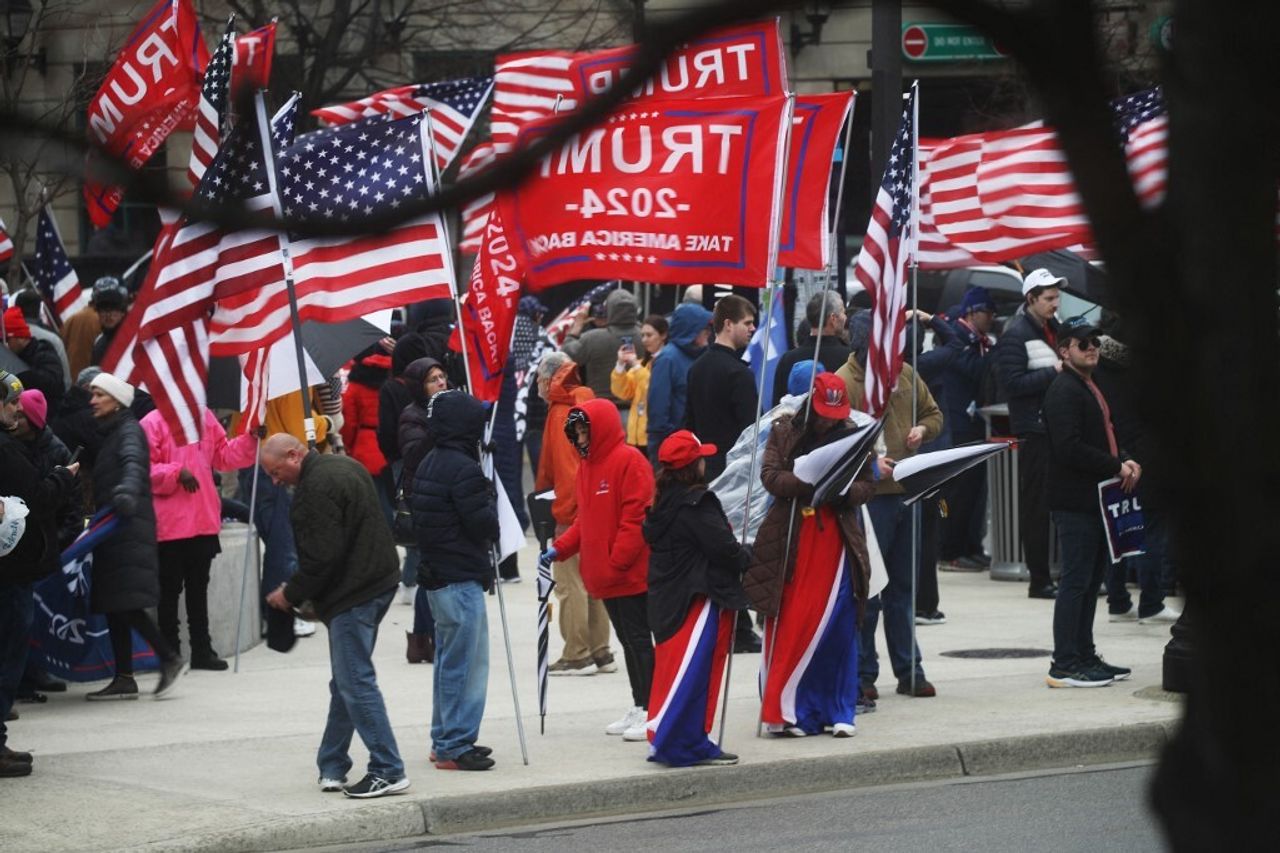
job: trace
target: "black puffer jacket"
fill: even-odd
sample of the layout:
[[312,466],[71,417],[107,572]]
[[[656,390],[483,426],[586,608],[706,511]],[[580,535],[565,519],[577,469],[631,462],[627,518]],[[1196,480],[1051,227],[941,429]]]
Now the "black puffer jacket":
[[[379,390],[378,416],[379,420],[377,433],[378,445],[388,463],[402,459],[398,430],[401,415],[406,407],[415,401],[423,399],[422,384],[430,367],[440,363],[436,359],[420,357],[408,362],[398,372],[395,355],[401,352],[397,343],[397,349],[393,357],[393,378],[383,383]],[[415,469],[406,469],[410,477]]]
[[696,596],[707,596],[716,606],[737,610],[749,606],[740,579],[749,564],[749,553],[735,538],[718,498],[704,486],[676,484],[660,489],[643,525],[643,534],[651,549],[648,570],[648,621],[656,642],[663,642],[676,634],[686,618],[691,600]]
[[[37,433],[28,443],[41,475],[46,475],[55,468],[68,466],[71,460],[71,452],[61,440],[46,426]],[[59,550],[64,549],[83,529],[84,516],[81,512],[82,500],[78,479],[73,485],[66,500],[59,511],[57,521],[57,543]]]
[[33,337],[19,356],[27,365],[27,369],[16,374],[27,390],[38,390],[43,393],[50,411],[56,411],[66,390],[63,375],[62,363],[52,343]]
[[153,607],[159,603],[158,565],[156,551],[156,528],[150,480],[149,448],[145,435],[131,411],[123,410],[98,423],[103,438],[93,469],[93,489],[94,507],[112,507],[121,521],[117,530],[94,550],[90,604],[95,613],[109,613]]
[[1048,330],[1031,319],[1021,308],[1019,313],[1011,320],[992,351],[1002,399],[1008,403],[1011,430],[1015,435],[1042,434],[1045,430],[1039,414],[1045,392],[1058,374],[1054,365],[1059,361],[1055,347],[1058,324],[1053,318],[1048,321]]
[[418,581],[431,590],[450,583],[474,581],[488,589],[493,577],[490,549],[499,532],[494,493],[478,462],[478,443],[482,435],[486,411],[479,401],[460,391],[445,391],[432,396],[427,408],[427,424],[437,443],[416,471],[410,503],[421,556]]
[[49,426],[63,443],[72,450],[78,447],[83,448],[80,458],[83,468],[91,468],[96,459],[98,447],[103,439],[89,404],[90,392],[79,386],[74,386],[64,395],[61,406],[55,411],[51,408],[49,412]]
[[416,360],[410,364],[404,373],[405,384],[410,396],[410,402],[403,407],[399,417],[397,433],[398,455],[404,464],[402,478],[406,485],[410,485],[415,474],[422,461],[434,445],[427,423],[427,399],[423,389],[423,383],[428,372],[435,367],[444,367],[436,359],[427,357]]
[[361,464],[349,456],[324,455],[311,451],[304,458],[290,513],[298,557],[298,569],[285,586],[284,597],[295,607],[309,600],[319,618],[327,624],[335,615],[372,600],[396,588],[400,578],[399,559],[371,476]]
[[25,531],[14,550],[0,558],[0,583],[23,584],[33,582],[57,569],[59,553],[57,531],[60,509],[66,502],[73,485],[73,478],[69,471],[60,467],[43,476],[28,447],[6,432],[0,431],[0,495],[21,498],[26,504],[29,512]]

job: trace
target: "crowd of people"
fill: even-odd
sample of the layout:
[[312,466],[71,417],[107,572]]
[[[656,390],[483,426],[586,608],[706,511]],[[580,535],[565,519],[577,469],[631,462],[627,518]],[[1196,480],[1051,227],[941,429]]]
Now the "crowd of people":
[[[461,360],[447,350],[453,307],[446,299],[410,308],[404,330],[355,354],[341,378],[270,401],[263,430],[242,435],[205,409],[200,442],[182,447],[141,391],[97,367],[129,307],[127,293],[115,278],[96,283],[91,307],[67,320],[60,335],[40,322],[40,302],[26,292],[4,313],[5,343],[28,369],[0,374],[0,494],[25,501],[28,533],[0,561],[0,712],[11,719],[15,698],[66,688],[25,658],[32,621],[32,583],[58,570],[59,554],[96,510],[111,509],[120,526],[94,550],[91,609],[107,617],[115,676],[89,700],[137,699],[132,638],[136,631],[160,661],[156,696],[168,695],[187,668],[227,669],[211,638],[207,591],[223,518],[252,513],[265,547],[261,583],[266,643],[279,652],[326,624],[332,670],[330,711],[317,757],[320,789],[359,798],[395,794],[410,786],[371,661],[380,623],[397,596],[415,611],[404,649],[408,664],[433,664],[432,762],[439,769],[485,771],[497,765],[491,748],[479,744],[489,666],[486,594],[495,584],[521,581],[515,555],[499,561],[499,484],[526,530],[525,458],[537,493],[549,496],[555,534],[538,559],[551,569],[562,652],[548,668],[552,676],[615,674],[614,636],[621,649],[629,690],[621,717],[602,726],[605,734],[648,743],[650,760],[673,766],[735,763],[710,736],[725,662],[730,653],[761,653],[762,724],[777,737],[853,736],[856,716],[876,710],[880,624],[898,694],[932,698],[914,626],[943,624],[936,572],[985,570],[987,479],[974,468],[922,503],[919,537],[893,467],[911,455],[981,440],[989,433],[978,409],[1004,401],[1019,460],[1021,528],[1031,598],[1054,599],[1049,686],[1102,687],[1130,673],[1102,659],[1091,635],[1098,595],[1105,582],[1110,620],[1162,624],[1179,617],[1163,600],[1172,579],[1159,506],[1149,508],[1146,554],[1113,564],[1097,502],[1097,482],[1114,477],[1131,493],[1154,463],[1129,404],[1123,344],[1086,319],[1056,320],[1061,279],[1039,269],[1025,276],[1022,306],[995,338],[996,304],[980,286],[944,312],[911,314],[932,344],[907,361],[889,397],[876,447],[851,469],[846,487],[822,494],[793,471],[797,460],[839,432],[864,422],[871,317],[828,289],[807,300],[793,346],[778,359],[769,402],[742,354],[756,331],[756,306],[739,295],[682,301],[670,314],[641,317],[637,297],[621,286],[582,306],[560,347],[546,334],[547,308],[532,295],[522,298],[500,398],[488,405],[467,394]],[[751,542],[735,533],[714,483],[758,418],[762,437],[757,485],[772,502]],[[30,774],[31,755],[11,750],[0,719],[0,777]],[[364,777],[349,785],[351,735],[359,734],[371,755]],[[883,561],[887,583],[871,595],[872,556]],[[178,600],[185,591],[188,646],[183,654]],[[1057,530],[1060,578],[1051,577],[1051,530]],[[316,444],[307,444],[302,412],[317,419]],[[1136,607],[1126,588],[1129,572],[1142,587]]]

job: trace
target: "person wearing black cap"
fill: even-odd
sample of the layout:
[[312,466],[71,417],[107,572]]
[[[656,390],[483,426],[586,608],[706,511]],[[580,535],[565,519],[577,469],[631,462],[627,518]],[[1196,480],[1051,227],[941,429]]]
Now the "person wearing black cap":
[[129,299],[128,292],[118,278],[105,276],[94,283],[92,295],[92,304],[98,318],[101,331],[93,343],[90,364],[100,365],[119,328],[122,324],[129,307]]
[[748,606],[740,581],[749,561],[749,551],[738,542],[716,495],[705,486],[706,459],[716,453],[715,445],[701,443],[693,433],[683,429],[668,436],[660,447],[655,500],[642,527],[649,549],[647,614],[656,645],[647,729],[651,750],[649,760],[673,766],[737,764],[738,756],[725,752],[708,737],[714,720],[721,678],[729,649],[734,612]]
[[1049,451],[1040,412],[1045,392],[1063,368],[1055,345],[1058,326],[1055,316],[1060,299],[1060,287],[1068,282],[1044,269],[1036,269],[1025,276],[1022,291],[1025,303],[1006,327],[993,352],[1001,392],[1007,399],[1011,432],[1018,438],[1019,498],[1019,524],[1025,560],[1030,575],[1029,598],[1053,599],[1056,593],[1049,571],[1049,512],[1047,502]]
[[1084,317],[1073,317],[1058,330],[1057,348],[1065,366],[1045,394],[1042,413],[1050,448],[1048,503],[1058,534],[1062,567],[1053,618],[1054,654],[1047,679],[1049,687],[1098,687],[1129,677],[1130,669],[1106,664],[1098,654],[1093,641],[1093,625],[1098,594],[1109,560],[1104,525],[1099,508],[1098,483],[1119,476],[1124,492],[1132,492],[1141,477],[1141,468],[1118,444],[1108,402],[1092,378],[1099,359],[1099,341],[1096,328]]

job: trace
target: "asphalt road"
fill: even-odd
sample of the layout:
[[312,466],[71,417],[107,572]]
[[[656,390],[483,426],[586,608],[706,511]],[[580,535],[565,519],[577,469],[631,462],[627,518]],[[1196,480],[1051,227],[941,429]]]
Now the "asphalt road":
[[857,790],[705,809],[494,831],[481,834],[433,837],[342,849],[389,853],[442,849],[473,851],[519,850],[523,853],[621,853],[625,851],[703,851],[723,853],[782,850],[800,852],[865,850],[880,853],[913,853],[943,851],[1094,853],[1111,850],[1138,853],[1165,849],[1158,826],[1146,807],[1146,788],[1154,766],[1144,763],[1060,769],[1033,773]]

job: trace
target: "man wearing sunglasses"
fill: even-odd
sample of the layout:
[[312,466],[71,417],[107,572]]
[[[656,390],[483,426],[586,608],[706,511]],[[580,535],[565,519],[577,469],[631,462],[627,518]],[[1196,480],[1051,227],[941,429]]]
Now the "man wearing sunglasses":
[[1058,327],[1057,347],[1064,368],[1047,390],[1041,412],[1050,444],[1049,485],[1049,508],[1058,533],[1062,567],[1053,619],[1054,655],[1047,680],[1049,687],[1099,687],[1130,676],[1130,669],[1107,664],[1097,653],[1092,637],[1098,591],[1105,575],[1109,557],[1098,498],[1098,482],[1119,476],[1126,492],[1133,492],[1141,475],[1141,467],[1118,445],[1108,402],[1092,378],[1098,363],[1100,342],[1097,329],[1084,317],[1073,317]]

